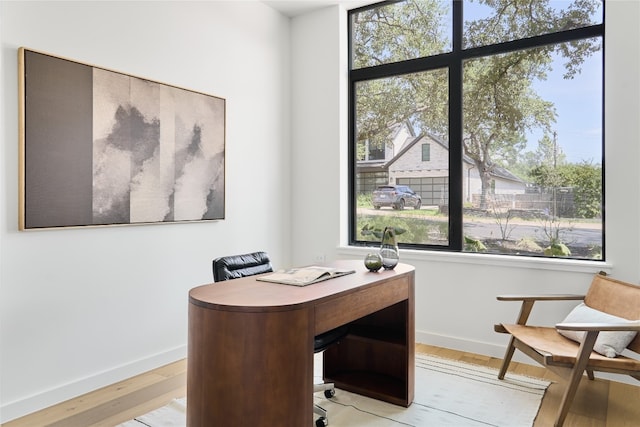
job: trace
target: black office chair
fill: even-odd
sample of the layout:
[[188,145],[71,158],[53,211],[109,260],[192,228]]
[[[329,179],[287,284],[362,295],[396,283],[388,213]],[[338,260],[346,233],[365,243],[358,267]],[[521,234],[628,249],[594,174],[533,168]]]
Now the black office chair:
[[[268,256],[265,252],[260,251],[247,254],[227,256],[214,259],[212,265],[214,281],[216,282],[234,279],[273,271],[272,265]],[[349,329],[347,324],[314,337],[314,353],[318,353],[323,351],[330,346],[337,343],[348,333]],[[334,383],[323,383],[321,384],[314,384],[314,393],[324,391],[325,397],[330,398],[335,395],[335,387]],[[317,427],[328,426],[328,418],[327,411],[318,405],[314,405],[314,413],[320,416],[315,423]]]
[[220,257],[213,260],[212,264],[214,281],[216,282],[244,277],[273,271],[272,265],[268,256],[265,252],[254,252],[248,254]]

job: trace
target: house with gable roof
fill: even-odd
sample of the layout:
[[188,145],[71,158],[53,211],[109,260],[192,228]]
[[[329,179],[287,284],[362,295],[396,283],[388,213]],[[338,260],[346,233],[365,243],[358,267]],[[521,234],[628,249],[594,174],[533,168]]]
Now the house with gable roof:
[[[390,129],[389,142],[384,149],[369,149],[365,142],[364,159],[357,162],[357,190],[359,194],[368,194],[380,185],[393,184],[409,185],[416,193],[421,194],[423,206],[435,205],[440,206],[449,204],[449,181],[448,177],[449,159],[449,150],[448,143],[437,136],[427,133],[416,136],[409,123],[394,124]],[[492,173],[491,194],[525,194],[526,182],[525,182],[504,168],[494,167]],[[470,157],[463,155],[463,171],[465,175],[463,192],[465,202],[471,202],[481,194],[481,180],[474,162]]]

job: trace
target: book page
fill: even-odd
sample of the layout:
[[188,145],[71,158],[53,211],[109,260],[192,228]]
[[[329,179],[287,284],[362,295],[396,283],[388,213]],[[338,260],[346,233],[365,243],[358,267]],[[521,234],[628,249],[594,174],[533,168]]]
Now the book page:
[[349,271],[341,270],[335,268],[318,266],[308,266],[310,267],[295,268],[284,270],[279,270],[273,273],[263,276],[257,278],[256,280],[293,285],[302,286],[336,277],[356,272],[353,270]]

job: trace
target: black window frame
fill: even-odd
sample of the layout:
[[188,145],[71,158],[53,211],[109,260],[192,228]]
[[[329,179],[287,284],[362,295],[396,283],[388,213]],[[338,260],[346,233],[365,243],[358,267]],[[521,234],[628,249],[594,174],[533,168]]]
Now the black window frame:
[[595,37],[601,37],[603,47],[602,64],[602,170],[602,222],[603,226],[602,259],[597,261],[605,261],[605,183],[604,98],[605,72],[604,65],[606,1],[603,0],[603,16],[602,23],[553,33],[535,36],[483,46],[464,48],[463,43],[464,22],[463,17],[463,0],[452,0],[452,51],[431,56],[353,69],[352,22],[352,14],[399,2],[404,0],[386,0],[348,11],[348,165],[348,198],[348,233],[350,246],[375,246],[374,242],[357,240],[356,179],[356,141],[355,128],[356,114],[355,91],[358,82],[444,68],[448,69],[449,77],[449,220],[448,228],[449,234],[448,245],[437,245],[398,243],[401,248],[453,252],[464,252],[463,224],[463,151],[462,147],[463,129],[463,77],[462,72],[464,61],[494,55],[503,54],[544,45],[554,44]]

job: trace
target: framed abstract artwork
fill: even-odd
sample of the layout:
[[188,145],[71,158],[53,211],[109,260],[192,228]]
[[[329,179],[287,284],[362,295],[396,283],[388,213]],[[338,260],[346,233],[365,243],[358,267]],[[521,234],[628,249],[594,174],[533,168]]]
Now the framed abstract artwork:
[[169,223],[225,219],[225,133],[226,99],[125,74],[24,48],[19,48],[20,133],[20,197],[19,230],[69,227]]

